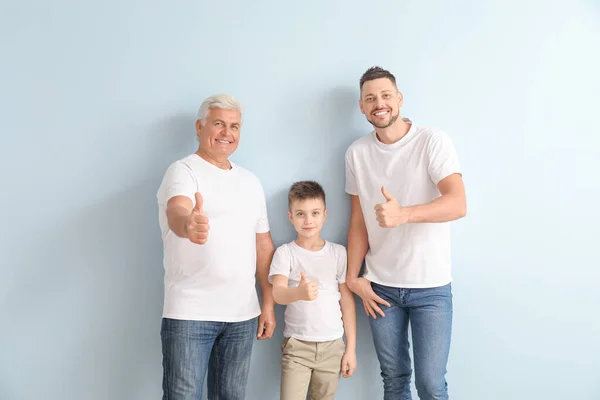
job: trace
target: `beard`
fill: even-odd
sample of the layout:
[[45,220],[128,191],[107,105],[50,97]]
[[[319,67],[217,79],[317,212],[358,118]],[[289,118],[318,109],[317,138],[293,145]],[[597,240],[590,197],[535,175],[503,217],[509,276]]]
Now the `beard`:
[[366,118],[369,123],[375,127],[380,129],[384,129],[389,127],[393,124],[395,123],[399,116],[399,113],[394,116],[391,117],[388,123],[384,124],[378,124],[371,120],[367,117]]

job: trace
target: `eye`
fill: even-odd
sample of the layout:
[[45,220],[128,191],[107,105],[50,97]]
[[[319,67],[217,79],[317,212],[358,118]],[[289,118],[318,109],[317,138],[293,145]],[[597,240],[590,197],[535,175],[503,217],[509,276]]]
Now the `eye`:
[[220,122],[216,122],[215,125],[216,126],[220,127],[224,125]]
[[235,125],[233,127],[232,125],[232,129],[235,131],[238,131],[239,130],[239,126]]
[[313,212],[314,217],[315,216],[318,216],[320,213],[317,211]]
[[390,98],[390,94],[384,94],[384,96],[382,97],[386,98]]

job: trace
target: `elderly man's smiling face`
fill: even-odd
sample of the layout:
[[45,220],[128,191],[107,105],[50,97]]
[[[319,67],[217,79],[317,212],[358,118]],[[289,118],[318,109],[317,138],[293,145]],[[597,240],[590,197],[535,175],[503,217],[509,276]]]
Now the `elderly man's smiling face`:
[[238,110],[215,108],[210,108],[207,116],[203,121],[197,120],[196,128],[201,150],[216,160],[226,160],[237,149],[240,137],[241,123],[241,116]]

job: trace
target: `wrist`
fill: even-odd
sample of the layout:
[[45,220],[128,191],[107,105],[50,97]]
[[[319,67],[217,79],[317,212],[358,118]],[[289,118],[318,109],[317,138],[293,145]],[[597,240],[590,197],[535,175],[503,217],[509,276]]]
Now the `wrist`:
[[415,217],[416,206],[408,206],[410,207],[405,207],[406,213],[406,223],[414,223],[418,222]]
[[355,276],[351,277],[347,277],[346,280],[346,284],[351,291],[357,282],[359,278],[358,276]]
[[275,303],[273,295],[272,294],[268,296],[264,296],[263,294],[261,307],[264,311],[264,309],[274,309]]
[[292,300],[293,302],[297,301],[304,300],[302,291],[301,291],[300,287],[297,287],[290,289],[292,294]]

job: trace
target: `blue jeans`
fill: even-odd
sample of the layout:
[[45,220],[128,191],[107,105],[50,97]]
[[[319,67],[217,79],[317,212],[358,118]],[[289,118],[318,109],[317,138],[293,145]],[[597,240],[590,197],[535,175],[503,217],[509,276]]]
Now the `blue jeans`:
[[253,343],[256,337],[257,323],[256,318],[247,321],[230,323],[220,322],[180,320],[162,318],[161,335],[163,358],[163,400],[201,400],[205,376],[208,370],[207,387],[208,400],[244,400]]
[[375,348],[380,365],[384,388],[384,400],[411,400],[410,382],[412,374],[408,335],[408,327],[410,322],[412,338],[416,389],[421,400],[448,400],[447,383],[445,377],[451,339],[452,317],[453,312],[451,284],[440,287],[419,289],[395,288],[372,283],[372,287],[375,293],[390,303],[390,307],[380,305],[386,317],[369,318]]

